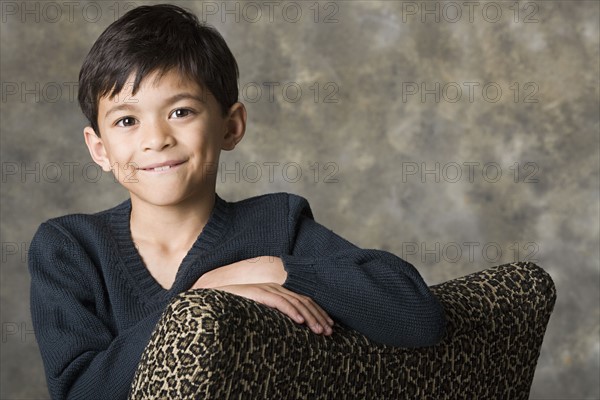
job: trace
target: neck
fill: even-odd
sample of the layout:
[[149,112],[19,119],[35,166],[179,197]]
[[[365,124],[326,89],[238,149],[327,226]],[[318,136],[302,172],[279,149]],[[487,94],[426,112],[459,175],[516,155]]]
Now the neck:
[[167,206],[151,204],[131,195],[131,212],[130,223],[131,235],[135,242],[142,242],[163,247],[169,249],[189,249],[193,244],[202,231],[208,220],[215,204],[215,194],[214,190],[200,196],[187,199],[177,204]]

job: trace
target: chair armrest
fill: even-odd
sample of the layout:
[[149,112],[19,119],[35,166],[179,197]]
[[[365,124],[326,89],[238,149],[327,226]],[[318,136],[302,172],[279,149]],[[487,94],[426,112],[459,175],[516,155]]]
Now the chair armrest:
[[186,398],[312,398],[319,399],[342,398],[423,398],[427,399],[476,398],[498,398],[527,399],[544,333],[556,296],[553,281],[542,269],[531,263],[515,263],[495,267],[430,287],[444,307],[448,321],[446,337],[436,346],[409,349],[376,343],[350,328],[336,323],[332,336],[315,335],[306,325],[299,325],[278,311],[248,299],[219,290],[203,289],[188,291],[176,297],[165,311],[142,357],[132,386],[131,399]]
[[545,327],[553,310],[556,299],[556,292],[554,283],[549,274],[537,265],[527,262],[510,263],[480,271],[436,285],[430,287],[431,291],[439,298],[444,308],[448,322],[446,336],[453,336],[459,333],[472,331],[478,329],[482,326],[492,327],[498,324],[509,326],[516,323],[535,321],[535,325],[541,325]]

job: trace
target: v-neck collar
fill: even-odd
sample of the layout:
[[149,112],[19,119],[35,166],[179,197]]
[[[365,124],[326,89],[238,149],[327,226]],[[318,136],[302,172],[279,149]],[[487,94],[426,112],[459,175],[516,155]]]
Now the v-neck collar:
[[229,204],[215,193],[215,201],[213,209],[205,226],[183,259],[179,267],[174,281],[170,289],[163,288],[151,274],[145,265],[141,256],[136,248],[132,238],[130,226],[131,199],[124,201],[113,209],[111,215],[111,227],[118,250],[118,256],[122,262],[118,263],[125,269],[124,274],[130,281],[133,287],[137,289],[139,295],[147,302],[165,300],[187,289],[185,279],[193,263],[199,260],[202,254],[207,254],[214,246],[220,242],[226,231],[230,226],[229,221],[231,215]]

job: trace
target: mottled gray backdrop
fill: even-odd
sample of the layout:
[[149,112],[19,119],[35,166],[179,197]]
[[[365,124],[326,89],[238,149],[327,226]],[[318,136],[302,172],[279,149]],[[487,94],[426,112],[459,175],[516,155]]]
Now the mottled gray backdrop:
[[[249,110],[248,132],[236,150],[223,155],[217,191],[226,199],[233,200],[268,192],[287,191],[303,195],[310,200],[317,220],[361,246],[389,250],[416,265],[430,285],[493,266],[517,260],[534,260],[553,276],[559,296],[542,348],[531,397],[538,399],[599,399],[599,371],[599,3],[595,1],[465,2],[336,1],[311,2],[189,2],[181,3],[221,31],[239,62],[241,98]],[[127,193],[91,163],[81,134],[85,122],[76,103],[76,82],[82,60],[99,34],[119,15],[144,2],[1,2],[1,81],[2,235],[1,294],[2,330],[0,398],[5,399],[47,398],[43,370],[29,316],[29,281],[25,254],[36,227],[46,219],[68,213],[100,211],[125,199]]]

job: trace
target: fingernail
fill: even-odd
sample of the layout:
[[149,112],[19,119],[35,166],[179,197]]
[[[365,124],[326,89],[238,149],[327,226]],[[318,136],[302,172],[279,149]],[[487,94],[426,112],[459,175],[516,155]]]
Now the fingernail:
[[321,331],[322,333],[322,329],[323,329],[321,325],[317,323],[317,324],[314,325],[315,330],[320,333]]
[[296,317],[295,318],[298,323],[300,323],[304,322],[304,320],[302,316],[300,315],[296,315]]

